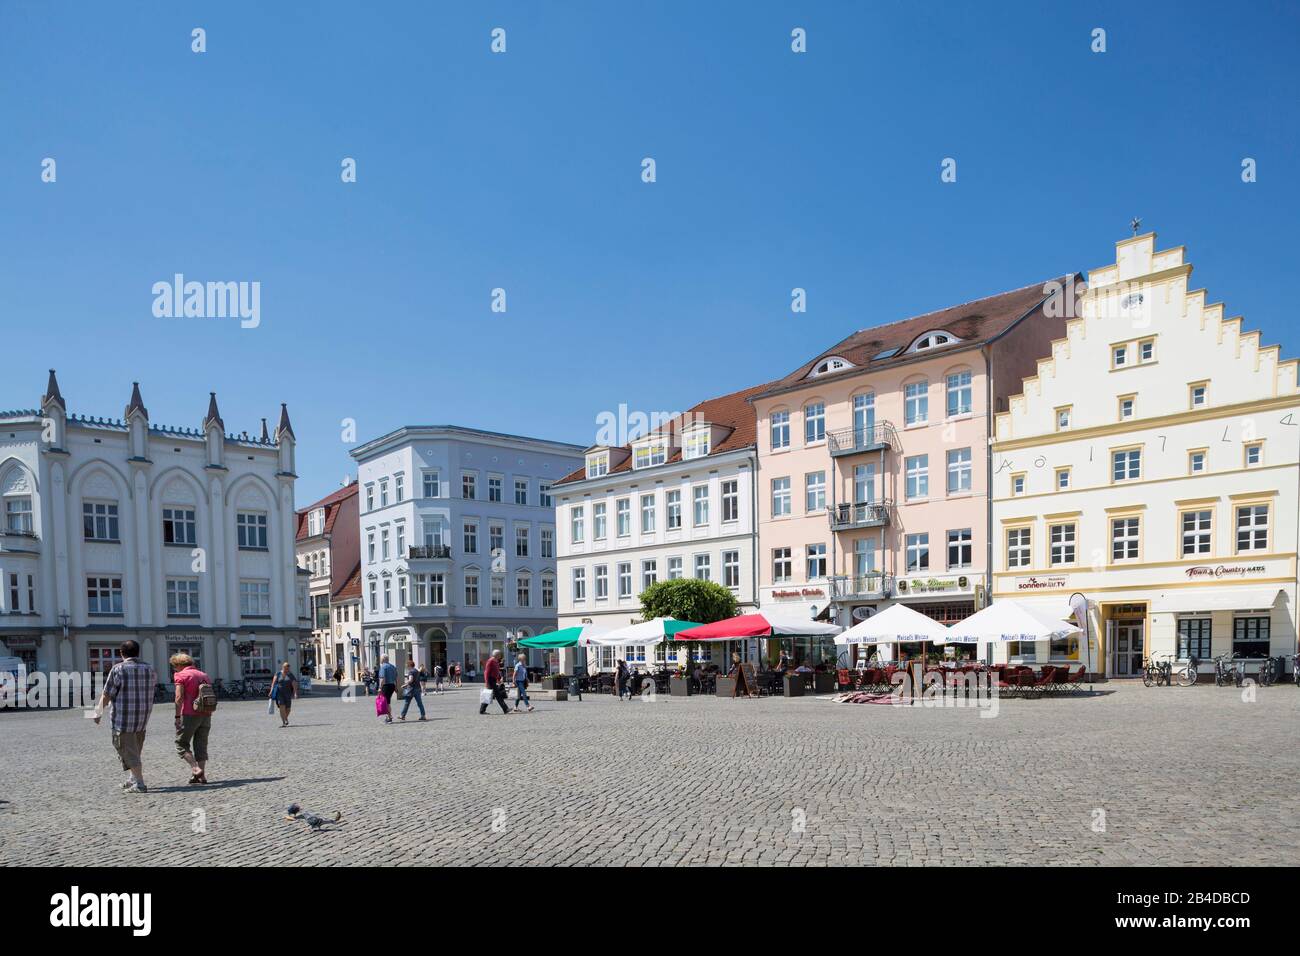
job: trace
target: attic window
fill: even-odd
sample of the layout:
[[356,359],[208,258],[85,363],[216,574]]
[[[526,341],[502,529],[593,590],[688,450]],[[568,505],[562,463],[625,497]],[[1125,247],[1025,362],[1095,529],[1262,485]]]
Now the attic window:
[[947,332],[939,331],[932,331],[922,336],[914,343],[909,351],[914,352],[924,351],[954,343],[958,340]]
[[896,347],[893,348],[885,349],[873,357],[874,362],[890,358],[896,355],[900,350]]
[[608,474],[609,468],[609,456],[607,452],[605,453],[588,455],[586,461],[586,478],[600,477]]
[[853,367],[852,363],[838,356],[832,356],[822,361],[813,368],[808,377],[815,377]]

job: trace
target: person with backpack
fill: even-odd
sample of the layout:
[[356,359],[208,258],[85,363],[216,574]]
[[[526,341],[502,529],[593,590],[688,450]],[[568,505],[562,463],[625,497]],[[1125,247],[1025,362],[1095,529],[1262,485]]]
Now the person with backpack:
[[519,653],[513,674],[513,679],[516,687],[517,695],[513,711],[518,712],[521,701],[526,707],[528,712],[534,711],[527,693],[528,678],[525,654]]
[[217,705],[216,695],[209,676],[197,668],[191,656],[179,651],[170,658],[175,689],[175,745],[179,757],[189,765],[191,772],[189,785],[203,785],[208,783],[205,771],[209,757],[208,744],[212,715]]
[[286,661],[272,683],[269,697],[277,705],[282,721],[282,728],[288,726],[291,707],[293,699],[297,691],[297,678],[292,674],[290,664]]
[[433,678],[435,687],[434,692],[440,695],[443,691],[443,687],[444,671],[443,666],[440,662],[435,664],[433,674]]

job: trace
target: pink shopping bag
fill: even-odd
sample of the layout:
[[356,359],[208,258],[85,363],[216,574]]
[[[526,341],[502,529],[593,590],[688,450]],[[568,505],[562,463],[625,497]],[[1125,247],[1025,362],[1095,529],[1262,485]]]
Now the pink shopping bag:
[[375,698],[375,708],[377,716],[386,716],[390,714],[390,709],[387,697],[381,693]]

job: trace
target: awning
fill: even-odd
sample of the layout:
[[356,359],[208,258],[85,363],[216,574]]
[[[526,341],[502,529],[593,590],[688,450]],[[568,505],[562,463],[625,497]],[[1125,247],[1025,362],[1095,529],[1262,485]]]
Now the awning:
[[1281,588],[1244,589],[1229,587],[1184,588],[1162,594],[1152,602],[1152,611],[1157,612],[1184,612],[1226,610],[1265,610],[1273,608]]
[[1074,613],[1068,600],[1060,597],[1034,599],[1015,597],[1016,602],[1042,616],[1054,621],[1073,620]]

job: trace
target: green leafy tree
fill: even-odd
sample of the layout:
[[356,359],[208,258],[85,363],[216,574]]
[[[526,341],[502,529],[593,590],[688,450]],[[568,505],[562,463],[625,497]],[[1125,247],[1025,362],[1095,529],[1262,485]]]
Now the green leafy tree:
[[[644,590],[640,596],[643,618],[647,620],[658,617],[670,617],[702,624],[713,623],[736,615],[738,609],[735,597],[731,591],[715,582],[681,578],[659,581]],[[684,646],[685,658],[679,658],[679,667],[684,671],[689,671],[692,657],[690,645]]]
[[730,590],[715,582],[684,578],[658,581],[644,590],[640,596],[643,618],[647,620],[658,617],[668,617],[704,624],[711,623],[735,616],[738,610],[735,596]]

